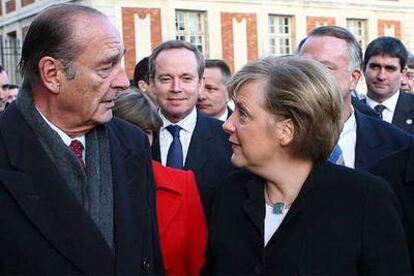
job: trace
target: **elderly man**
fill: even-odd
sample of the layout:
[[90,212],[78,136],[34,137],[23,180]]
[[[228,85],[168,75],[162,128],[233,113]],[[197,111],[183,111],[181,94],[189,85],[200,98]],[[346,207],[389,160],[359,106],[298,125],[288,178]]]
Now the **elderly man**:
[[402,76],[400,90],[404,92],[410,93],[414,93],[414,55],[409,52],[407,60],[405,69]]
[[8,76],[6,72],[2,66],[0,64],[0,112],[2,112],[5,108],[7,102],[8,94],[7,88],[6,88],[8,80]]
[[201,89],[198,99],[197,109],[206,115],[220,120],[225,121],[229,118],[233,111],[226,105],[229,101],[229,95],[226,86],[231,76],[229,67],[224,60],[216,59],[207,59],[205,62],[206,67],[204,73],[204,89]]
[[209,212],[216,187],[223,176],[233,169],[230,161],[232,153],[230,144],[228,140],[228,135],[224,133],[221,121],[207,117],[197,112],[196,105],[199,93],[203,86],[204,59],[195,46],[185,41],[173,40],[162,43],[156,48],[150,57],[150,81],[160,109],[160,115],[163,121],[163,126],[160,131],[159,140],[153,143],[153,157],[168,166],[193,170],[195,174],[207,219],[209,216]]
[[374,118],[365,115],[352,107],[351,91],[355,89],[361,76],[362,51],[354,36],[347,30],[343,28],[335,26],[323,26],[312,30],[298,51],[300,55],[314,59],[326,65],[333,75],[342,91],[343,99],[343,112],[344,128],[340,136],[338,143],[341,152],[345,166],[364,170],[368,170],[377,161],[386,155],[413,144],[413,137],[393,126]]
[[112,108],[118,91],[127,88],[129,83],[121,62],[125,51],[118,32],[105,15],[95,9],[71,4],[61,4],[51,6],[39,14],[30,26],[22,48],[21,70],[25,80],[17,100],[0,116],[0,221],[0,274],[125,274],[162,273],[162,265],[155,217],[154,190],[148,140],[141,131],[118,119],[112,119]]

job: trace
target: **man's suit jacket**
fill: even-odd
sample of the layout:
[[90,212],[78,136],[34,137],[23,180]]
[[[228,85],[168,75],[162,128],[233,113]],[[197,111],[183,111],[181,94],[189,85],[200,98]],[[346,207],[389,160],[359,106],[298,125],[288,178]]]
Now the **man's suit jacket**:
[[355,153],[355,169],[368,170],[378,161],[388,155],[399,150],[409,146],[414,143],[414,137],[395,126],[378,119],[364,115],[356,109],[354,109],[357,127],[357,131]]
[[402,208],[403,225],[405,230],[411,261],[411,266],[414,267],[414,146],[412,146],[395,153],[378,162],[371,170],[372,173],[383,177],[390,183],[400,201]]
[[238,171],[226,177],[219,188],[210,223],[206,266],[202,269],[205,274],[222,275],[363,275],[367,274],[382,275],[410,275],[410,267],[407,247],[397,208],[397,201],[387,183],[380,178],[367,173],[327,163],[322,162],[315,165],[278,229],[264,248],[264,225],[265,215],[264,180],[246,171]]
[[379,118],[378,114],[366,104],[364,100],[359,100],[359,99],[355,97],[351,97],[351,102],[353,107],[362,113],[368,116],[374,117],[375,118]]
[[148,140],[141,131],[127,123],[115,118],[105,126],[107,130],[109,140],[112,170],[114,213],[114,251],[109,248],[100,231],[75,197],[42,147],[30,126],[26,123],[14,102],[0,117],[0,274],[121,274],[147,274],[162,273],[162,262],[155,213],[155,192]]
[[[222,126],[223,122],[203,115],[197,111],[197,122],[190,143],[184,167],[185,170],[192,170],[195,174],[197,183],[202,200],[205,213],[208,220],[214,193],[216,187],[219,183],[221,178],[234,169],[231,163],[231,159],[232,153],[231,146],[228,140],[228,135],[223,131]],[[154,160],[160,161],[160,151],[159,142],[158,140],[153,143],[152,150]]]
[[190,171],[179,170],[162,166],[158,161],[153,161],[154,176],[156,188],[157,208],[157,213],[161,245],[162,252],[165,266],[165,271],[167,275],[175,275],[179,276],[184,275],[198,275],[203,264],[207,240],[207,224],[205,218],[201,201],[195,179],[194,174]]
[[414,134],[414,95],[404,92],[400,92],[400,93],[395,110],[393,117],[392,124],[393,124],[399,127],[412,134]]
[[230,107],[227,106],[227,112],[228,110],[227,119],[232,115],[233,111]]

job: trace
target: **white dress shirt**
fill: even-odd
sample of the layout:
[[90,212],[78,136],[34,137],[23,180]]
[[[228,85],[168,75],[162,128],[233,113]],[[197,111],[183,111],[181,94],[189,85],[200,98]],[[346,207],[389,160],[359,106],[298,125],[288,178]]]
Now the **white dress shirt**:
[[[193,132],[195,128],[197,119],[197,112],[195,106],[189,115],[188,115],[182,120],[175,124],[181,127],[180,136],[180,141],[182,146],[183,152],[183,158],[184,166],[186,159],[187,155]],[[159,110],[159,113],[163,122],[163,126],[161,128],[159,136],[160,150],[161,163],[165,166],[167,161],[167,157],[169,148],[173,140],[173,136],[171,134],[166,128],[168,126],[172,124]]]
[[344,124],[344,127],[340,135],[338,143],[342,151],[345,166],[351,168],[355,168],[355,152],[357,135],[356,134],[357,127],[355,115],[353,110],[351,107],[351,115]]
[[42,117],[49,126],[57,133],[64,143],[66,145],[69,147],[69,146],[72,141],[72,140],[76,140],[80,141],[83,146],[84,150],[82,152],[82,158],[85,163],[86,142],[85,144],[85,135],[80,136],[73,138],[72,138],[69,136],[59,128],[47,119],[37,107],[36,108],[37,110]]
[[373,110],[376,105],[381,104],[386,107],[385,108],[383,112],[382,111],[383,120],[389,123],[392,123],[392,121],[395,110],[399,96],[401,92],[397,92],[392,96],[384,101],[385,102],[380,103],[373,100],[367,96],[366,99],[367,104],[368,104]]
[[228,109],[226,106],[225,112],[217,119],[224,122],[227,120],[228,115],[229,111],[228,113]]

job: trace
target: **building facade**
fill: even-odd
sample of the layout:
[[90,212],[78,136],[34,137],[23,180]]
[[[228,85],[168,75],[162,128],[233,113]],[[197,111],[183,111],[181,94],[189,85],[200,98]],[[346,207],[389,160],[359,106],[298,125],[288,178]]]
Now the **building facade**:
[[[375,37],[386,35],[400,38],[409,49],[414,50],[414,13],[414,0],[408,0],[248,0],[202,0],[198,1],[182,0],[102,0],[76,1],[19,0],[0,0],[0,21],[1,61],[10,72],[18,63],[12,54],[7,54],[5,49],[16,45],[13,54],[18,57],[19,47],[30,23],[39,11],[52,3],[74,2],[94,7],[107,14],[121,32],[127,51],[124,62],[128,75],[132,77],[134,66],[142,58],[149,55],[154,47],[163,41],[171,39],[180,39],[188,41],[196,45],[206,58],[221,58],[226,60],[234,72],[247,62],[261,56],[272,54],[277,55],[292,54],[298,44],[313,27],[324,25],[337,25],[348,28],[357,37],[363,48]],[[12,78],[19,79],[18,74],[12,74]]]

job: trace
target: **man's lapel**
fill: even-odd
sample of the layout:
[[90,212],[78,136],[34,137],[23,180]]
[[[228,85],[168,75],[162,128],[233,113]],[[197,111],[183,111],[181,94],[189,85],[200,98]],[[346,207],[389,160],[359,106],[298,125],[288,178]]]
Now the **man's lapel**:
[[214,154],[215,146],[213,143],[213,134],[211,130],[206,117],[198,112],[197,113],[197,120],[195,128],[192,136],[187,155],[184,168],[193,170],[196,175],[199,170],[205,165],[210,154]]
[[[151,227],[149,219],[150,215],[150,206],[148,206],[148,188],[151,188],[148,183],[152,178],[152,170],[148,165],[150,158],[149,154],[150,150],[148,144],[148,151],[143,147],[139,149],[133,149],[127,146],[120,135],[116,135],[117,130],[113,119],[112,123],[107,125],[108,137],[110,142],[114,203],[114,236],[116,248],[116,265],[118,274],[126,274],[139,270],[139,265],[144,239],[151,239],[153,233],[145,233],[146,229]],[[152,255],[147,251],[148,255]]]

